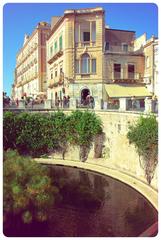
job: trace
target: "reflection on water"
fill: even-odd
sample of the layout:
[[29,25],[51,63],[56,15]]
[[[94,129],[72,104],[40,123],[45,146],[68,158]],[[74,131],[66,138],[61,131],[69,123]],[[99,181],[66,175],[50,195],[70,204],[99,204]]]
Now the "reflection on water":
[[[21,228],[21,230],[12,231],[7,235],[18,236],[46,236],[83,237],[110,237],[114,236],[118,237],[127,236],[137,236],[140,234],[155,222],[157,221],[157,212],[145,198],[133,189],[122,183],[107,176],[105,176],[95,173],[74,168],[58,166],[49,166],[54,185],[57,185],[60,190],[60,194],[59,199],[53,209],[49,210],[51,217],[49,222],[42,225],[40,227],[34,223],[29,226]],[[35,228],[41,230],[36,232]]]

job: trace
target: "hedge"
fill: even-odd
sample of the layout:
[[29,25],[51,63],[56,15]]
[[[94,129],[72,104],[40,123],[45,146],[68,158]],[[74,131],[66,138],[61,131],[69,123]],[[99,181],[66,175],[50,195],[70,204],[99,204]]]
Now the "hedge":
[[69,145],[75,145],[80,147],[80,159],[84,161],[87,159],[87,154],[94,141],[94,137],[102,132],[102,121],[98,118],[94,112],[86,111],[82,112],[77,110],[78,111],[73,111],[70,115],[66,115],[60,111],[54,113],[50,115],[48,114],[36,113],[29,113],[25,112],[17,114],[10,112],[5,112],[3,119],[3,138],[4,150],[11,149],[16,149],[19,153],[36,157],[43,155],[52,151],[59,151],[63,153],[63,157]]

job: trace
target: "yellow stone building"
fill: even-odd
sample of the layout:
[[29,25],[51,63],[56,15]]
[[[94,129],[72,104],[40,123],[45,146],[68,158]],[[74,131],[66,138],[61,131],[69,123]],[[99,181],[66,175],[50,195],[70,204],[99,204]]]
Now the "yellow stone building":
[[47,91],[46,72],[46,40],[50,32],[50,26],[48,23],[44,22],[40,22],[30,36],[25,35],[23,47],[21,48],[16,57],[16,66],[15,70],[14,83],[12,87],[12,98],[15,99],[20,99],[25,96],[26,97],[30,97],[28,96],[35,98],[40,94]]
[[151,93],[157,97],[159,96],[159,82],[158,76],[159,66],[158,68],[159,61],[159,57],[158,59],[159,54],[158,47],[158,39],[153,36],[145,42],[144,46],[145,64],[144,77],[144,81],[148,89]]
[[[70,96],[70,107],[82,106],[86,105],[87,96],[93,96],[95,109],[106,108],[112,103],[118,105],[121,103],[124,109],[132,106],[132,98],[134,97],[137,104],[143,105],[144,98],[151,95],[145,87],[145,84],[143,80],[144,74],[144,53],[140,46],[139,40],[135,40],[135,32],[131,31],[112,29],[105,26],[105,13],[103,9],[99,7],[98,8],[71,10],[67,10],[64,12],[64,16],[55,18],[53,20],[52,29],[47,42],[47,80],[48,84],[47,95],[49,100],[52,100],[52,105],[55,106],[57,102],[61,103],[64,97]],[[110,95],[114,88],[118,90],[114,95]],[[130,95],[126,94],[128,87],[129,89]],[[120,85],[121,87],[121,96],[120,93]]]

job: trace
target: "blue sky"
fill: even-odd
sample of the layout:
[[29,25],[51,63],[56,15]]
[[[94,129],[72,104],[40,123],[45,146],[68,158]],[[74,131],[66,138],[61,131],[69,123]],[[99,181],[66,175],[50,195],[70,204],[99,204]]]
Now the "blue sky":
[[14,70],[16,62],[16,55],[19,49],[22,47],[25,33],[31,34],[38,22],[43,21],[50,22],[52,16],[62,16],[65,9],[72,9],[92,7],[100,6],[105,9],[106,23],[110,28],[119,29],[132,30],[136,31],[136,37],[146,32],[149,39],[152,34],[158,37],[158,9],[156,5],[151,3],[92,3],[88,4],[82,3],[20,3],[9,3],[4,5],[3,12],[3,88],[9,96],[11,92],[11,86],[14,80]]

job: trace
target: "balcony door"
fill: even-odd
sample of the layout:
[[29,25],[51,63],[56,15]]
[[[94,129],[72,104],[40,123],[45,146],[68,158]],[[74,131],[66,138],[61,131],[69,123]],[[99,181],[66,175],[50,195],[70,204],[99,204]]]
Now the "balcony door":
[[135,66],[132,64],[128,64],[128,79],[134,79],[135,77]]
[[121,64],[114,64],[114,79],[121,79]]

